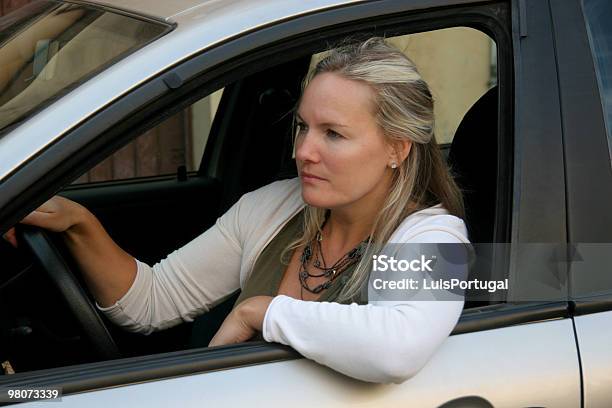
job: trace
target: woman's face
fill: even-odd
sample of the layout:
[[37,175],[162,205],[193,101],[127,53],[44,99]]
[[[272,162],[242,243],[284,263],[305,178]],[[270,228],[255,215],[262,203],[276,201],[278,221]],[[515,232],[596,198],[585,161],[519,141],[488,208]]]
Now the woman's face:
[[296,162],[302,185],[303,198],[306,203],[319,208],[339,208],[358,203],[366,204],[368,200],[382,200],[387,192],[392,171],[389,166],[394,161],[393,149],[386,141],[382,131],[376,122],[374,101],[375,97],[373,89],[361,82],[348,79],[334,73],[323,73],[317,75],[309,84],[304,91],[298,111],[298,132],[296,140]]

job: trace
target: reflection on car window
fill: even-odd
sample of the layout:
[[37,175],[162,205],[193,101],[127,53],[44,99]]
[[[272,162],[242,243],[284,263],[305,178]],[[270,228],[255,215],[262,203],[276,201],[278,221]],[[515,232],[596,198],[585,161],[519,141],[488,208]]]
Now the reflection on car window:
[[2,30],[0,49],[0,132],[17,122],[25,119],[50,101],[66,93],[78,83],[137,49],[168,30],[167,26],[85,6],[38,0],[0,18]]
[[612,21],[612,3],[608,0],[584,0],[583,7],[587,25],[590,43],[595,62],[601,97],[603,106],[608,138],[608,143],[610,151],[610,156],[612,159],[612,27],[609,22]]

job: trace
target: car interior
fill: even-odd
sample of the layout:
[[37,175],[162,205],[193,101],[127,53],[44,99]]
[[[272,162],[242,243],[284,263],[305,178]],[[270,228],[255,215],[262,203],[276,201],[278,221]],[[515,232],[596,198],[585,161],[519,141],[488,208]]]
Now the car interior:
[[[180,165],[173,174],[67,185],[59,194],[83,204],[98,217],[109,233],[122,248],[142,261],[152,265],[204,231],[243,194],[276,180],[295,177],[297,173],[292,153],[293,113],[301,91],[301,82],[311,66],[311,54],[246,76],[225,86],[214,117],[199,168],[190,169]],[[205,347],[234,305],[240,291],[220,301],[211,311],[191,322],[145,336],[122,331],[93,309],[92,321],[100,318],[117,349],[103,351],[104,345],[92,348],[91,340],[107,334],[89,334],[73,309],[81,293],[93,303],[75,264],[59,237],[53,234],[28,235],[26,230],[17,250],[5,242],[0,242],[0,255],[3,260],[0,287],[0,361],[10,361],[14,370],[20,372],[118,358]],[[439,144],[464,194],[468,229],[471,242],[494,242],[499,239],[495,232],[498,156],[498,87],[494,84],[470,106],[458,125],[451,142]],[[57,289],[57,281],[39,262],[54,259],[73,272],[74,279],[66,284],[71,286],[63,291]],[[59,251],[53,254],[32,252],[37,240],[46,239]],[[150,128],[170,119],[170,115],[150,121]],[[486,302],[466,302],[466,309],[486,305]],[[490,272],[486,265],[470,273],[486,274]],[[77,299],[66,301],[71,292]]]

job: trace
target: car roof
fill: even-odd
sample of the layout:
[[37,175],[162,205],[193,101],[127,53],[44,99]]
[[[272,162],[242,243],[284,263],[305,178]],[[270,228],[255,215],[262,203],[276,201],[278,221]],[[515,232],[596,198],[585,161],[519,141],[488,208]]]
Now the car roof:
[[152,18],[173,24],[175,28],[169,33],[140,49],[92,78],[31,117],[14,129],[0,138],[0,181],[4,180],[18,168],[80,123],[118,98],[181,61],[233,38],[239,37],[254,30],[318,11],[335,8],[344,4],[364,2],[368,0],[180,0],[173,1],[123,0],[95,0],[87,3]]
[[[248,12],[255,4],[259,7],[266,4],[273,4],[278,3],[274,0],[177,0],[167,1],[133,0],[129,1],[121,0],[96,0],[88,2],[90,3],[125,11],[136,14],[162,20],[166,22],[175,23],[185,23],[191,21],[195,18],[204,18],[220,8],[237,9]],[[355,2],[355,0],[338,0],[294,1],[286,0],[287,3],[303,3],[303,8],[308,9],[315,10],[322,7],[337,6],[342,4]],[[236,18],[240,17],[239,13]]]

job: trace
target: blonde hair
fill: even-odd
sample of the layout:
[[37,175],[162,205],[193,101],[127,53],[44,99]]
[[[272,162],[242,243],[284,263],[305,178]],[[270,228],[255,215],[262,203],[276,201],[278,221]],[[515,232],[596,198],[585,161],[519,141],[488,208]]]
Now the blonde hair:
[[[426,82],[422,79],[413,62],[400,51],[387,43],[381,37],[374,37],[360,43],[348,42],[331,50],[327,56],[320,61],[305,79],[302,85],[302,92],[315,76],[322,73],[335,73],[349,79],[367,83],[375,92],[376,120],[389,142],[409,139],[412,143],[410,153],[394,172],[391,188],[373,225],[367,247],[358,265],[340,293],[337,302],[344,302],[354,298],[364,288],[369,276],[372,255],[379,253],[392,234],[406,217],[414,212],[440,203],[450,214],[463,218],[464,212],[462,196],[443,159],[434,136],[433,98]],[[305,209],[303,234],[290,244],[283,253],[282,259],[286,259],[286,254],[312,241],[319,231],[328,210],[307,205]]]

